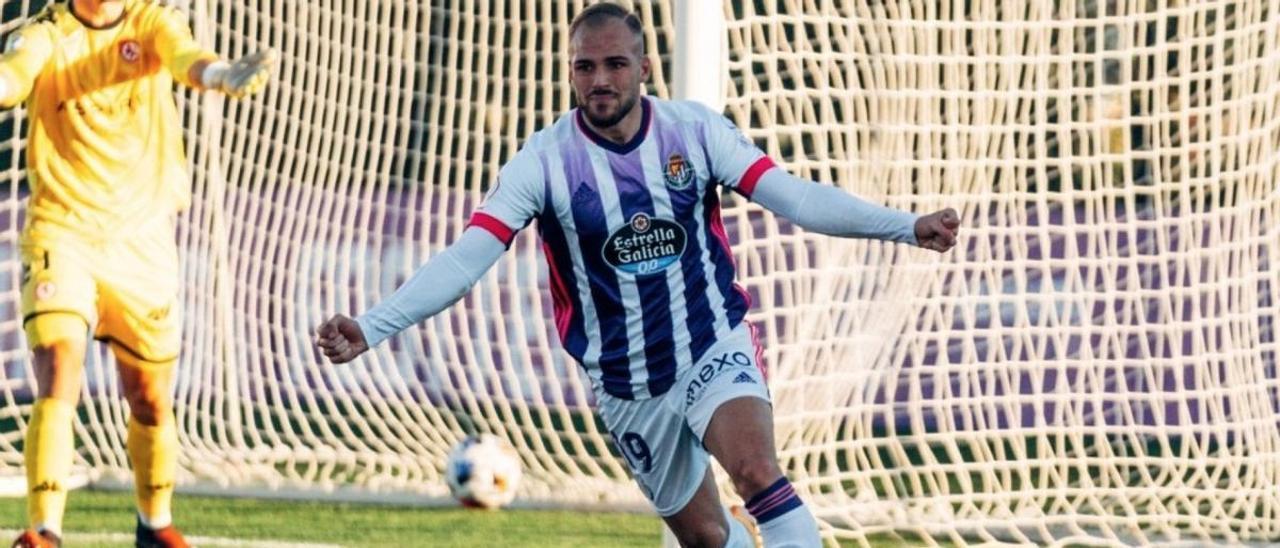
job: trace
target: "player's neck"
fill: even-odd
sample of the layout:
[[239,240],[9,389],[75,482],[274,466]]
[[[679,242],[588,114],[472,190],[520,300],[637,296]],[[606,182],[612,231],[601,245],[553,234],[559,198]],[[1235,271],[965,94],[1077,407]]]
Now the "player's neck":
[[86,0],[71,0],[70,5],[71,11],[80,21],[93,28],[103,28],[111,26],[118,22],[124,13],[124,1]]
[[634,138],[641,128],[643,120],[643,97],[637,100],[628,113],[619,122],[608,128],[600,128],[591,123],[589,119],[582,117],[589,128],[598,135],[616,144],[624,145],[630,142]]

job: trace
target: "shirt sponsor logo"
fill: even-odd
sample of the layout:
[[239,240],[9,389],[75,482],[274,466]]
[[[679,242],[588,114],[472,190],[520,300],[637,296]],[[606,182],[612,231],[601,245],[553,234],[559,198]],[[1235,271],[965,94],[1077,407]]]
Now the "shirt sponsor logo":
[[141,46],[136,40],[125,40],[120,43],[119,50],[120,55],[123,60],[130,63],[136,62],[141,56]]
[[643,213],[636,213],[627,225],[614,232],[606,241],[602,250],[604,260],[614,267],[628,273],[641,275],[661,272],[676,262],[684,253],[687,243],[687,235],[683,227],[674,221],[658,218],[652,218]]
[[81,116],[87,116],[91,113],[113,116],[136,112],[141,105],[141,99],[135,94],[131,94],[112,104],[102,104],[80,98],[61,101],[56,108],[57,112],[64,112],[69,109],[75,111]]
[[664,173],[664,178],[667,186],[674,190],[683,190],[689,187],[693,179],[694,170],[686,161],[683,156],[677,153],[672,153],[669,158]]

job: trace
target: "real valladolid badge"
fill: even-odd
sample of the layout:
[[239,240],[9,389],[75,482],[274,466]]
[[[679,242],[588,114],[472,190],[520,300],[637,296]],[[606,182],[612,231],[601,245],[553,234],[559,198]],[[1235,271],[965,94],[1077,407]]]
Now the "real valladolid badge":
[[675,190],[682,190],[688,188],[693,178],[693,169],[685,160],[682,155],[676,153],[672,153],[669,158],[664,173],[664,178],[667,186]]

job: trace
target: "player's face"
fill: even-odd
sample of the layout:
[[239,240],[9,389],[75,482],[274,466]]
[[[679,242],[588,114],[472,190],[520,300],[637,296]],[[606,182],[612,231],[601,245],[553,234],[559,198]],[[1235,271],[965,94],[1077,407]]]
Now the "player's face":
[[650,74],[649,60],[643,56],[640,37],[633,34],[623,21],[614,19],[594,28],[585,26],[578,29],[571,42],[571,78],[578,103],[590,123],[599,129],[612,127],[624,118],[636,105],[643,84]]

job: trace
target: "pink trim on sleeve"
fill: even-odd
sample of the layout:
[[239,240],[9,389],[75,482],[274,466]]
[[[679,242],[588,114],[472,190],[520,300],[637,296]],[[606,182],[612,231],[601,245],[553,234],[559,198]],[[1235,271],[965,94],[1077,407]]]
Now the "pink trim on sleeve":
[[772,159],[767,156],[763,156],[748,168],[737,186],[738,192],[749,199],[753,192],[755,187],[762,175],[770,169],[776,166]]
[[515,231],[508,227],[501,221],[495,217],[481,212],[477,212],[472,215],[467,227],[475,226],[489,232],[494,236],[505,246],[509,247],[515,235]]

